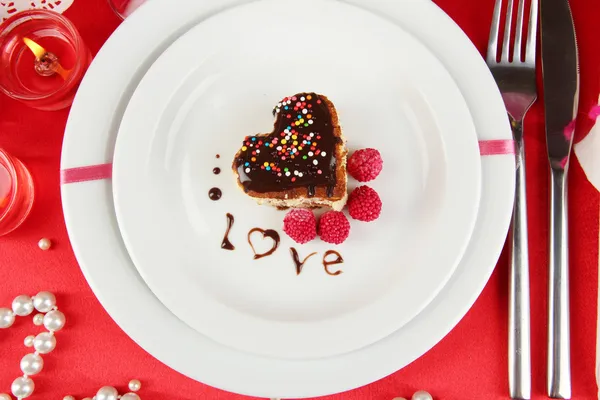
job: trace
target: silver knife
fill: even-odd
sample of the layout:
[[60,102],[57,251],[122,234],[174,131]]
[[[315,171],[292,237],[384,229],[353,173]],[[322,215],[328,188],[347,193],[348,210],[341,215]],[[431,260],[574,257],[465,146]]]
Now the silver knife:
[[542,0],[540,3],[542,62],[547,148],[551,171],[550,188],[549,288],[548,317],[548,364],[547,387],[550,398],[571,399],[569,297],[568,254],[567,185],[567,175],[579,98],[579,76],[578,55],[574,25],[568,0]]

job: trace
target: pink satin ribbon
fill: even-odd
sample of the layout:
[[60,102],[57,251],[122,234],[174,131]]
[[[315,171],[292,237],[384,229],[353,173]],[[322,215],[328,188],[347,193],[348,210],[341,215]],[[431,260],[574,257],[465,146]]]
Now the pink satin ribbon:
[[[104,164],[95,165],[66,169],[61,171],[60,178],[61,185],[66,184],[89,181],[109,179],[112,177],[112,164],[108,163]],[[479,141],[480,154],[483,156],[498,155],[510,155],[515,154],[514,144],[514,140],[491,140],[487,141]]]
[[112,166],[111,162],[106,164],[103,164],[80,167],[61,170],[60,177],[61,185],[65,184],[97,180],[110,179],[112,176]]
[[515,151],[514,140],[489,140],[487,141],[479,141],[480,154],[483,156],[498,155],[503,155],[507,154],[514,155]]

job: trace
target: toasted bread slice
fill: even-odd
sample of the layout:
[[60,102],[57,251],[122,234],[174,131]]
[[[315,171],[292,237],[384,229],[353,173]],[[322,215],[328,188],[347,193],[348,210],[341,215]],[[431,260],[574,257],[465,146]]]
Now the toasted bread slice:
[[346,144],[334,105],[326,96],[314,93],[299,93],[279,101],[273,112],[276,117],[273,132],[246,137],[240,149],[235,155],[232,166],[239,187],[260,204],[267,204],[281,209],[329,207],[339,211],[343,208],[347,199]]

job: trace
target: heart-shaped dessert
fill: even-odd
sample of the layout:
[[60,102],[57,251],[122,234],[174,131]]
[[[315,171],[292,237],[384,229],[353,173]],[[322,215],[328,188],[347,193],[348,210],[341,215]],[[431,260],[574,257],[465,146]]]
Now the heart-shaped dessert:
[[347,184],[346,163],[347,149],[334,104],[325,96],[314,93],[300,93],[282,99],[273,110],[275,117],[274,129],[271,133],[248,136],[244,139],[241,149],[236,153],[232,167],[240,187],[260,204],[268,204],[279,208],[327,206],[339,211],[344,207],[347,197]]

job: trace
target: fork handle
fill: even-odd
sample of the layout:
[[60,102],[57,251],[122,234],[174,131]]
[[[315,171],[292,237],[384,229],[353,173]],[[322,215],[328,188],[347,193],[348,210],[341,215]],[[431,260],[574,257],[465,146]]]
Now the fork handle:
[[550,233],[549,256],[549,291],[548,314],[548,394],[551,398],[566,399],[571,399],[570,352],[569,298],[568,253],[568,235],[566,169],[551,167],[550,194]]
[[511,399],[520,399],[529,400],[531,396],[530,319],[530,303],[529,270],[526,188],[525,153],[523,141],[522,122],[511,120],[516,146],[516,187],[512,223],[512,231],[510,243],[509,290],[509,335],[508,344],[509,352],[508,356],[509,366],[509,391]]

